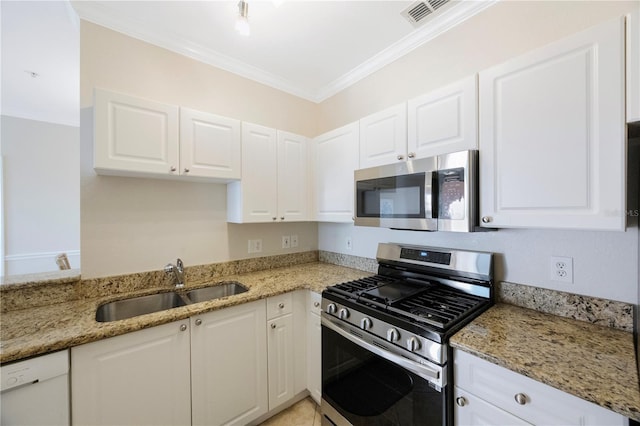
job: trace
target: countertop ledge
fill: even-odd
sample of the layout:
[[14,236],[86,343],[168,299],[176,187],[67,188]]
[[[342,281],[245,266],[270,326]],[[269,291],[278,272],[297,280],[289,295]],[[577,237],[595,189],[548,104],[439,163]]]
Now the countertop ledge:
[[[164,287],[114,296],[80,300],[33,308],[10,311],[2,314],[0,321],[0,363],[15,361],[147,328],[158,325],[180,320],[219,309],[253,301],[300,289],[309,289],[319,293],[327,287],[338,283],[372,275],[368,272],[335,265],[316,262],[280,268],[215,278],[214,282],[237,281],[249,288],[247,292],[237,295],[112,322],[99,323],[95,319],[95,313],[98,306],[106,302],[145,294],[172,291],[172,287]],[[190,283],[182,290],[186,291],[203,286],[204,282]]]
[[539,312],[511,305],[497,304],[481,315],[451,338],[450,343],[454,347],[560,390],[601,406],[640,422],[640,393],[632,333]]

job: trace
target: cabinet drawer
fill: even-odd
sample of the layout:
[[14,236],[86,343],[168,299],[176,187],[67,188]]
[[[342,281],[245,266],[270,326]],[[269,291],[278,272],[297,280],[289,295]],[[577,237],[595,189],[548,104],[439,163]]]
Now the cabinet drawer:
[[269,320],[282,315],[291,313],[293,308],[293,304],[292,293],[288,293],[277,296],[271,297],[267,299],[267,319]]
[[623,425],[625,418],[618,414],[597,405],[574,396],[464,352],[456,349],[455,354],[454,374],[456,386],[530,423],[550,425]]
[[307,310],[312,313],[319,315],[320,315],[321,311],[321,295],[322,294],[311,291],[308,292],[307,303]]

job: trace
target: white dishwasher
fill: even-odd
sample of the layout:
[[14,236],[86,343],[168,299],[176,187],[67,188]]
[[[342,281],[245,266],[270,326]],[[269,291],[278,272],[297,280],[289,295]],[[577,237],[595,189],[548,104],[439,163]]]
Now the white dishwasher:
[[0,366],[0,424],[4,426],[25,425],[62,425],[69,426],[70,422],[69,385],[69,350],[65,350],[30,359]]

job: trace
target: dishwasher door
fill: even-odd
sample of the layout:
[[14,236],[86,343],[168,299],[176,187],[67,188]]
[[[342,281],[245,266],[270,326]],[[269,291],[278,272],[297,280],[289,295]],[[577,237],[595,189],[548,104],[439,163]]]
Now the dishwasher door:
[[69,354],[66,350],[26,360],[0,366],[0,422],[1,426],[24,425],[44,425],[69,426],[70,422],[69,383],[68,375],[69,371]]

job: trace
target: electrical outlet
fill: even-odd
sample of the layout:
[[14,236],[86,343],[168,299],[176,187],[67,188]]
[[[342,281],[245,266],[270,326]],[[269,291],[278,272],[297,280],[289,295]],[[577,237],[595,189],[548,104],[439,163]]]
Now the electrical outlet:
[[290,248],[291,244],[290,243],[290,236],[282,236],[282,248],[286,249]]
[[298,247],[298,236],[294,234],[295,235],[291,235],[290,242],[291,247],[294,248]]
[[571,257],[567,257],[551,256],[550,261],[550,270],[551,280],[560,282],[573,283],[573,260]]
[[262,240],[260,239],[256,239],[254,240],[248,240],[248,253],[257,253],[262,252]]
[[352,249],[352,240],[351,236],[348,236],[346,240],[346,250],[351,251]]

